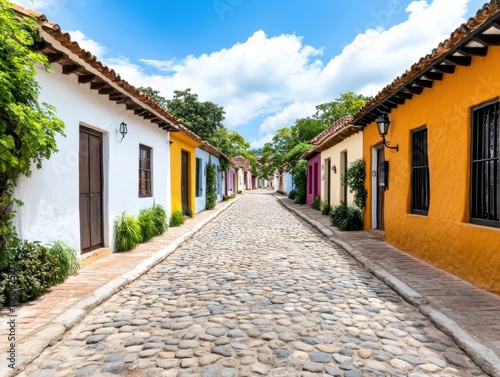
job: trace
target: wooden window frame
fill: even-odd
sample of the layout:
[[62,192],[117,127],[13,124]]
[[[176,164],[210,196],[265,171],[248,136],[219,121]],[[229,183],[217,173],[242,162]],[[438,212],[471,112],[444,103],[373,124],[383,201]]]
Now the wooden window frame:
[[[411,139],[411,213],[420,215],[427,216],[430,206],[431,195],[430,190],[430,174],[428,152],[428,129],[425,125],[416,129],[412,130]],[[420,133],[425,132],[425,140],[420,140],[416,139],[422,134]],[[419,151],[423,154],[416,157],[417,149],[422,149],[424,146],[424,150]],[[416,188],[418,188],[418,193]]]
[[[496,99],[489,101],[471,108],[470,117],[471,130],[470,145],[470,210],[469,214],[470,222],[474,224],[491,227],[500,228],[500,101],[497,97]],[[488,108],[495,110],[496,122],[493,128],[493,137],[489,140],[485,139],[487,133],[492,131],[489,126],[485,127],[484,116]],[[496,156],[484,157],[484,151],[493,146],[489,142],[493,140]],[[484,189],[484,179],[489,185],[493,184],[493,188],[488,191]],[[492,219],[484,217],[492,211],[487,211],[492,209],[493,215],[488,217],[497,217]],[[481,125],[475,125],[479,118],[483,121]],[[482,172],[476,168],[482,163]],[[485,204],[488,208],[485,214]],[[485,174],[485,167],[488,172]],[[494,166],[489,166],[484,164],[489,164]],[[478,186],[482,189],[478,191]],[[493,200],[489,197],[493,195]],[[493,178],[489,177],[493,174]],[[485,199],[482,195],[486,195]],[[481,210],[478,206],[482,206]]]
[[[138,180],[138,193],[139,197],[152,197],[153,192],[152,187],[152,148],[141,144],[139,146],[139,157]],[[144,158],[142,152],[146,154]]]

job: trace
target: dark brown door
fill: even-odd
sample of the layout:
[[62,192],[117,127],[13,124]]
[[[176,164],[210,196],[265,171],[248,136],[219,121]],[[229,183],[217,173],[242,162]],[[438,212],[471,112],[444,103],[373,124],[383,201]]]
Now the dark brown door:
[[97,132],[80,126],[79,166],[79,190],[80,224],[80,235],[82,252],[87,252],[103,246],[102,213],[102,134]]
[[330,205],[331,203],[331,161],[329,158],[326,162],[326,177],[327,183],[326,181],[327,193],[327,204]]
[[[385,186],[380,186],[377,178],[377,229],[383,230],[385,229],[384,222],[384,208],[385,190]],[[377,150],[377,177],[381,176],[380,175],[380,170],[381,162],[385,161],[384,147],[381,149]]]
[[189,209],[189,152],[181,151],[181,192],[182,210],[185,215]]
[[[348,167],[348,158],[347,151],[342,153],[344,170],[343,172],[343,176],[345,176],[347,175]],[[343,199],[345,204],[348,205],[348,187],[347,185],[343,185]]]

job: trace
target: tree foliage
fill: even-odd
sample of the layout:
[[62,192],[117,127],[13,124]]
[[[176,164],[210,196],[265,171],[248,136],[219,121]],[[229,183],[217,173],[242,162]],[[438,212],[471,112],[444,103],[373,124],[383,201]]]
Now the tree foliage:
[[217,185],[217,173],[215,165],[211,164],[211,160],[209,157],[209,161],[206,167],[206,210],[212,209],[216,206],[217,200],[216,183]]
[[4,247],[8,238],[14,235],[12,220],[14,216],[13,206],[23,204],[14,198],[14,190],[20,175],[31,176],[32,167],[41,168],[43,160],[49,158],[51,154],[57,151],[56,142],[56,136],[63,133],[64,126],[62,121],[55,117],[55,108],[47,104],[38,102],[39,86],[36,80],[36,70],[39,65],[50,71],[50,66],[46,57],[40,53],[36,52],[33,46],[40,38],[37,29],[36,21],[32,18],[17,19],[10,3],[4,0],[0,0],[0,251]]
[[340,94],[340,96],[331,102],[321,104],[316,106],[316,112],[313,118],[320,121],[324,125],[328,127],[329,126],[342,117],[355,115],[357,112],[371,97],[360,95],[362,94],[356,94],[349,90],[348,92]]
[[173,115],[181,120],[183,125],[203,139],[210,142],[212,136],[218,129],[222,127],[225,113],[223,107],[217,105],[209,101],[199,102],[197,94],[191,92],[190,88],[182,91],[178,90],[174,91],[173,99],[166,100],[167,106],[167,110]]
[[165,109],[167,109],[167,101],[165,97],[161,96],[160,92],[150,87],[140,87],[137,89],[146,94],[152,99],[156,101],[159,105]]

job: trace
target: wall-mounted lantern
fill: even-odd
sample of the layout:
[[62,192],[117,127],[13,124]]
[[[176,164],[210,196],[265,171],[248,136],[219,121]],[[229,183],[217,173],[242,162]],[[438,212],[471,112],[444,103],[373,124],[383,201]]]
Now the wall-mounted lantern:
[[125,122],[121,122],[120,126],[119,127],[119,132],[122,136],[121,140],[119,142],[121,143],[123,139],[127,133],[128,132],[127,125]]
[[383,143],[386,148],[393,149],[397,151],[399,150],[398,144],[394,145],[396,146],[391,146],[390,142],[385,139],[386,134],[387,135],[390,123],[389,118],[387,113],[384,113],[378,117],[376,121],[379,134],[383,139]]
[[337,170],[336,165],[333,165],[332,170],[335,175],[337,172]]

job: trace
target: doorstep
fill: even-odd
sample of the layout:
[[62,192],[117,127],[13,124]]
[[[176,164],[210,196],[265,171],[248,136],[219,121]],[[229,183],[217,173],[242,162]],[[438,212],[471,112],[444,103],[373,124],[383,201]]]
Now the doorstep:
[[87,253],[81,255],[80,262],[80,267],[83,267],[95,262],[100,259],[111,254],[112,252],[111,248],[107,247],[102,247],[104,248],[99,248]]

